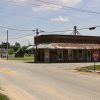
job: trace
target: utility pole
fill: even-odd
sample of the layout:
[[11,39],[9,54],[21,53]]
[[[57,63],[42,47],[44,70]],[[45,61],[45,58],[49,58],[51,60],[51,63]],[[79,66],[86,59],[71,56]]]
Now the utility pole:
[[35,30],[31,30],[34,32],[35,31],[36,36],[35,37],[35,47],[36,45],[35,52],[35,63],[39,62],[38,61],[37,57],[38,59],[38,34],[41,32],[45,32],[41,30],[38,29],[38,28]]
[[77,35],[77,28],[78,27],[74,26],[74,35]]
[[8,59],[8,29],[7,31],[7,61]]
[[39,62],[38,61],[37,57],[38,59],[38,34],[41,32],[45,32],[41,30],[40,31],[37,27],[36,30],[32,30],[34,33],[35,31],[36,36],[35,34],[35,47],[36,45],[35,52],[35,63]]
[[37,37],[39,33],[38,27],[36,30],[36,35],[35,42],[36,46],[35,57],[35,62],[37,63],[38,51],[37,44],[38,46],[38,38]]
[[79,35],[80,34],[77,29],[77,26],[74,26],[74,35]]

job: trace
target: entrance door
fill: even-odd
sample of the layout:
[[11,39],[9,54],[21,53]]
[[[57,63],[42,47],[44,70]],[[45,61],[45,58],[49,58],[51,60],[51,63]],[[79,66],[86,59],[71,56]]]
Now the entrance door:
[[44,60],[45,62],[49,62],[50,58],[49,48],[48,50],[47,48],[44,52]]
[[87,61],[91,61],[91,51],[89,50],[87,50]]

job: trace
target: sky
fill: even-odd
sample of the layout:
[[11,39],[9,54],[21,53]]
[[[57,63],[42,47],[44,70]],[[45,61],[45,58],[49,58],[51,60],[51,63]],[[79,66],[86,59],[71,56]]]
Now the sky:
[[[6,31],[8,30],[9,32],[9,42],[12,44],[16,43],[14,42],[18,42],[22,45],[27,45],[31,44],[32,46],[34,43],[34,39],[35,33],[36,32],[30,30],[35,30],[37,28],[40,30],[45,31],[39,34],[39,35],[44,34],[64,34],[69,35],[73,33],[71,31],[67,32],[51,33],[47,33],[50,32],[55,31],[72,30],[74,26],[77,26],[79,28],[86,28],[94,26],[100,26],[100,14],[98,14],[86,12],[77,11],[73,9],[67,8],[68,7],[72,7],[82,9],[89,10],[91,11],[100,13],[100,0],[0,0],[0,26],[2,26],[17,29],[25,30],[29,30],[31,31],[19,31],[13,30],[2,28],[0,28],[0,43],[2,42],[6,42]],[[87,35],[100,36],[100,27],[98,27],[94,30],[79,30],[80,35]],[[33,34],[33,35],[25,37],[22,36],[28,35],[29,34]],[[24,37],[22,38],[18,38],[20,37]],[[66,7],[64,6],[68,6]]]

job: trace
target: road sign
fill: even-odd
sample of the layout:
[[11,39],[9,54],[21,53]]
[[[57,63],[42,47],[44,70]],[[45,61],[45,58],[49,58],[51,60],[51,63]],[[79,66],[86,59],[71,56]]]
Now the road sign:
[[98,61],[99,56],[99,52],[98,51],[94,51],[92,55],[94,60],[94,73],[96,69],[95,65],[95,62]]
[[93,56],[94,61],[98,61],[99,56],[99,52],[98,51],[94,51],[92,56]]

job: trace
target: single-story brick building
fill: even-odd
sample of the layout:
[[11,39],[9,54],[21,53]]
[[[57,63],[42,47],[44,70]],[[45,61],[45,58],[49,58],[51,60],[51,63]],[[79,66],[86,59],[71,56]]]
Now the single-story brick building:
[[[36,45],[37,42],[37,56],[35,54],[35,62],[37,59],[37,62],[46,62],[55,63],[62,62],[60,63],[65,62],[91,62],[93,61],[93,57],[92,56],[94,51],[98,51],[98,54],[100,54],[100,37],[94,36],[88,36],[72,35],[42,35],[35,37],[34,42]],[[98,61],[100,61],[100,57],[99,56]],[[34,50],[36,51],[35,47],[35,46],[34,46]]]

